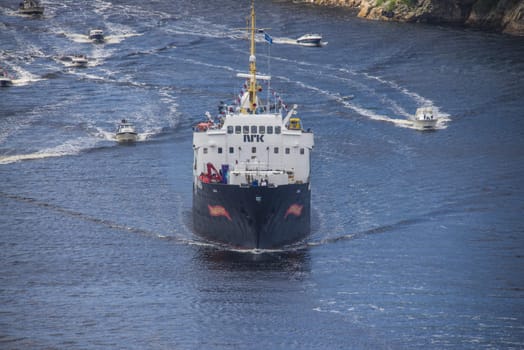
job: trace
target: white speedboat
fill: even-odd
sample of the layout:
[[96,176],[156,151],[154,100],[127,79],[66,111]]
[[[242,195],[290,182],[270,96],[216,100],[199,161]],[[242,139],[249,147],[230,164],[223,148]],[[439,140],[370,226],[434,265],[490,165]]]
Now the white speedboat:
[[123,118],[117,128],[116,136],[116,140],[119,142],[135,142],[137,139],[137,133],[133,124],[124,119]]
[[298,44],[305,46],[321,46],[322,36],[319,34],[310,34],[312,33],[303,35],[296,40]]
[[75,54],[73,55],[68,55],[60,57],[59,59],[67,64],[72,67],[86,67],[88,64],[88,60],[86,55],[80,54]]
[[0,87],[7,87],[13,85],[13,83],[12,79],[7,72],[7,71],[2,69],[0,75]]
[[99,29],[93,29],[89,31],[89,39],[96,43],[103,43],[105,40],[104,34],[103,30]]
[[42,15],[44,11],[44,7],[40,5],[39,1],[37,0],[25,0],[19,4],[19,13],[29,15]]
[[78,54],[71,56],[71,65],[75,67],[87,67],[88,63],[88,59],[87,59],[86,55]]
[[420,130],[435,130],[438,119],[434,116],[434,112],[432,107],[422,107],[417,109],[413,120],[414,127]]

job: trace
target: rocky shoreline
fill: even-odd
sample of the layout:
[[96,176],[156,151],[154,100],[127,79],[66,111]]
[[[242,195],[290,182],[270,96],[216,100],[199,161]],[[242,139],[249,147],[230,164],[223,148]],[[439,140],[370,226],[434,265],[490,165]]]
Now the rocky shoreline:
[[374,20],[379,20],[409,22],[420,22],[444,24],[461,25],[519,36],[524,36],[524,0],[308,0],[300,1],[294,0],[298,2],[311,3],[319,5],[348,7],[358,10],[358,17]]

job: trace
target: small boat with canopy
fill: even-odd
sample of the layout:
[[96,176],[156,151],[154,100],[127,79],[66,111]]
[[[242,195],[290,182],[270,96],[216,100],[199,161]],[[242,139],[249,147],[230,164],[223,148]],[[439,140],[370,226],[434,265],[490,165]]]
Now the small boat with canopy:
[[40,4],[38,0],[25,0],[19,4],[19,12],[20,14],[29,15],[42,15],[44,11],[44,7],[40,5]]

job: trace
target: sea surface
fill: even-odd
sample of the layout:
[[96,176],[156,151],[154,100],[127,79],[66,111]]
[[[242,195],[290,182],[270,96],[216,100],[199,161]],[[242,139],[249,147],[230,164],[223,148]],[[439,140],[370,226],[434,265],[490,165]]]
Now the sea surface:
[[[40,18],[23,17],[16,13],[19,0],[2,0],[0,7],[0,63],[14,78],[14,86],[0,90],[0,349],[524,349],[524,38],[457,28],[360,20],[352,11],[283,1],[257,0],[257,25],[273,36],[273,45],[258,37],[257,57],[259,72],[274,76],[270,86],[287,105],[297,104],[304,125],[316,133],[312,165],[312,234],[304,243],[277,251],[238,251],[217,247],[193,235],[191,224],[192,180],[192,125],[202,120],[206,111],[216,114],[219,101],[232,102],[243,87],[235,73],[248,70],[248,43],[244,31],[251,1],[147,0],[42,0],[46,13]],[[424,132],[414,129],[408,119],[422,106],[433,106],[439,119],[436,131]],[[140,135],[134,146],[118,145],[114,138],[115,126],[123,117],[135,123]],[[317,48],[297,46],[294,39],[310,31],[323,34],[324,46]],[[89,56],[88,68],[74,68],[60,58],[77,53]],[[102,28],[108,37],[106,44],[92,44],[85,35],[93,28]]]

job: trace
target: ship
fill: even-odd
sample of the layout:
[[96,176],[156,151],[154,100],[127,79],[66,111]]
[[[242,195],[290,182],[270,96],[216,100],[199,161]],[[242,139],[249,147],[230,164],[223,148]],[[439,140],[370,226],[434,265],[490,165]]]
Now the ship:
[[[255,35],[258,31],[255,25],[255,8],[253,0],[251,7],[250,24],[247,29],[250,45],[248,73],[238,73],[237,77],[243,78],[245,87],[232,104],[220,103],[216,117],[207,112],[204,119],[193,127],[193,201],[192,205],[193,227],[195,234],[208,241],[239,249],[280,249],[303,242],[310,234],[311,200],[310,170],[311,154],[314,144],[314,134],[310,129],[304,130],[301,119],[297,112],[297,104],[289,109],[277,93],[270,93],[271,76],[257,73],[255,49]],[[262,101],[263,83],[267,88],[267,101]]]

